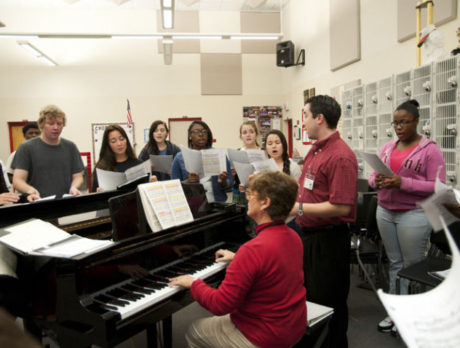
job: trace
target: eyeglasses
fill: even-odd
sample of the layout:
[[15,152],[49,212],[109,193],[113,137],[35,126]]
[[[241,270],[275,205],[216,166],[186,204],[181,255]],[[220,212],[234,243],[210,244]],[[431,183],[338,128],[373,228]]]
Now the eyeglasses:
[[397,126],[405,127],[409,125],[409,124],[414,122],[415,120],[408,121],[404,120],[402,121],[398,121],[400,122],[395,121],[391,122],[391,125],[394,127],[399,127]]
[[191,134],[197,135],[201,133],[201,134],[206,135],[208,134],[208,131],[205,129],[200,130],[196,129],[194,130],[193,131],[192,129]]

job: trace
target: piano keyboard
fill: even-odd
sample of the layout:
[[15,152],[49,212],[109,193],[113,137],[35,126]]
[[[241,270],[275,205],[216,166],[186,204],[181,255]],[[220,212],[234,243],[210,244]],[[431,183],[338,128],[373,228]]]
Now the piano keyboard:
[[182,287],[168,287],[169,279],[184,274],[188,274],[193,277],[202,279],[207,278],[226,268],[227,263],[215,262],[215,252],[225,244],[222,242],[207,248],[185,259],[178,260],[161,268],[150,271],[148,276],[140,279],[129,279],[115,286],[92,295],[93,303],[86,308],[99,313],[102,313],[108,310],[118,312],[123,320],[169,297],[182,290]]

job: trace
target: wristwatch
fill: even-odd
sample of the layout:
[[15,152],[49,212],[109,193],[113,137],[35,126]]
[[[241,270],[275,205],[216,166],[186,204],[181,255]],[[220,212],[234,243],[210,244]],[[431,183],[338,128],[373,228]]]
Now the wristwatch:
[[304,214],[303,209],[303,203],[299,203],[298,211],[297,214],[298,216],[302,216]]

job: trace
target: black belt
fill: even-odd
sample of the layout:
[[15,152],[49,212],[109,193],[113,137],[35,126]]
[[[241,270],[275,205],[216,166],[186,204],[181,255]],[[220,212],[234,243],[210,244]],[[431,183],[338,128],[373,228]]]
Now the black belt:
[[302,232],[307,235],[309,234],[313,234],[318,233],[329,231],[348,231],[349,227],[347,223],[343,223],[345,224],[333,225],[326,225],[315,227],[302,227]]

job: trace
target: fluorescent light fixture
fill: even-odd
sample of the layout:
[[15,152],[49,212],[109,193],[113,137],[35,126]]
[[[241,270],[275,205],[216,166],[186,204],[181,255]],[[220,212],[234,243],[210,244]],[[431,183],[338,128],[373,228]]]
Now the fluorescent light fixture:
[[173,13],[172,9],[163,9],[162,12],[162,24],[164,29],[172,29],[173,27]]
[[135,35],[127,34],[125,35],[112,35],[112,38],[115,39],[158,39],[163,38],[163,35],[157,34],[151,34],[153,35],[147,34],[143,34]]
[[52,66],[56,66],[58,64],[35,47],[28,42],[26,41],[18,41],[17,43],[23,48],[37,58],[48,65]]
[[172,38],[175,39],[222,39],[222,35],[208,35],[192,34],[188,35],[184,34],[181,34],[177,35],[173,35]]
[[18,34],[4,33],[0,33],[0,38],[12,38],[27,39],[31,39],[38,38],[38,35],[34,34]]
[[230,39],[235,40],[235,39],[244,40],[278,40],[279,38],[279,36],[275,35],[232,35],[231,34]]
[[162,7],[165,8],[172,8],[173,4],[172,0],[162,0],[161,3],[162,3]]
[[108,34],[38,34],[38,37],[40,38],[49,39],[47,38],[54,39],[110,39],[112,36]]

